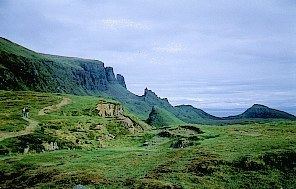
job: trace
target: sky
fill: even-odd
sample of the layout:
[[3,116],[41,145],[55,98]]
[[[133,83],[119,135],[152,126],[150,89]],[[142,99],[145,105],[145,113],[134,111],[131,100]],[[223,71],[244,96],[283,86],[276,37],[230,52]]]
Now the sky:
[[152,90],[161,97],[167,97],[173,105],[184,104],[189,104],[207,111],[215,115],[223,116],[239,113],[256,103],[262,104],[296,114],[296,0],[290,0],[195,0],[80,0],[0,0],[0,35],[35,51],[44,53],[87,58],[101,60],[108,66],[114,67],[115,72],[124,75],[129,90],[140,96],[146,87]]

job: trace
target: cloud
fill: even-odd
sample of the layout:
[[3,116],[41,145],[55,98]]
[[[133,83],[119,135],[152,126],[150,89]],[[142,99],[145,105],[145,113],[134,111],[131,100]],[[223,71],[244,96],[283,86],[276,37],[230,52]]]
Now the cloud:
[[148,25],[150,24],[135,21],[128,19],[102,19],[101,22],[104,28],[107,29],[118,29],[116,30],[123,29],[128,29],[143,30],[147,30],[151,28],[152,27]]
[[164,53],[170,53],[175,54],[173,53],[178,53],[182,52],[186,50],[183,44],[174,42],[172,42],[164,46],[157,46],[153,47],[153,50],[157,52]]

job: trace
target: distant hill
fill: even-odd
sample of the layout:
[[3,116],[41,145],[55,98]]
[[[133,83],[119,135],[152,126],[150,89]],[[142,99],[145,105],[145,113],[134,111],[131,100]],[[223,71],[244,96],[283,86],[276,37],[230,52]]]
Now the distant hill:
[[286,112],[270,108],[266,106],[258,104],[254,104],[254,105],[241,114],[234,116],[225,117],[224,119],[293,119],[291,120],[296,119],[296,118],[294,115],[287,113]]
[[166,126],[175,125],[184,124],[184,122],[179,119],[174,115],[166,110],[158,107],[153,107],[151,112],[150,113],[148,118],[147,121],[148,124],[157,127],[162,127]]
[[212,123],[221,120],[221,118],[213,116],[200,109],[198,109],[190,105],[178,105],[180,106],[175,106],[175,114],[177,117],[185,122],[192,123]]

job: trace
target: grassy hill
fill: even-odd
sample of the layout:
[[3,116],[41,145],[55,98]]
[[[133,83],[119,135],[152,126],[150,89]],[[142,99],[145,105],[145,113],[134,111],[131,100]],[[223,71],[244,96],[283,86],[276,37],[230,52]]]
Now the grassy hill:
[[150,111],[149,117],[147,120],[147,122],[148,124],[159,128],[160,127],[162,127],[176,125],[184,124],[185,123],[176,117],[171,113],[164,109],[157,107],[153,107],[151,113]]
[[178,118],[186,122],[195,124],[200,123],[219,123],[220,120],[221,122],[221,118],[216,117],[209,114],[200,109],[194,108],[193,106],[189,105],[181,105],[174,108],[176,109],[175,113]]
[[266,106],[258,104],[254,104],[253,106],[249,108],[244,112],[243,113],[236,116],[232,116],[225,118],[228,119],[256,119],[260,118],[271,119],[287,119],[296,120],[296,118],[295,116],[290,114],[283,111],[278,110],[270,108]]
[[[1,120],[0,125],[0,188],[72,188],[78,185],[90,188],[175,188],[179,189],[206,188],[295,188],[296,154],[295,121],[280,120],[269,122],[240,124],[236,124],[220,127],[213,125],[176,125],[170,128],[152,129],[129,113],[125,112],[136,124],[135,129],[140,132],[132,132],[116,118],[108,117],[99,117],[95,110],[97,103],[102,101],[113,104],[120,104],[119,102],[109,99],[91,96],[80,96],[31,92],[0,91]],[[22,119],[21,110],[25,106],[30,106],[30,119]],[[165,110],[156,109],[158,113],[166,118],[173,115]],[[54,142],[60,148],[52,150]],[[26,130],[32,123],[34,127],[30,130]]]
[[[56,142],[60,149],[64,149],[73,148],[77,149],[86,148],[96,148],[99,146],[104,146],[105,141],[128,134],[136,132],[141,132],[149,128],[147,124],[141,121],[135,116],[131,114],[126,110],[124,113],[125,117],[121,118],[113,117],[100,117],[97,113],[96,106],[102,98],[90,96],[79,96],[56,94],[29,92],[18,92],[0,91],[0,106],[1,110],[0,117],[1,120],[0,125],[0,154],[5,154],[15,152],[23,152],[28,146],[30,151],[40,151],[44,150],[44,143]],[[30,108],[30,119],[22,118],[22,108],[27,106]],[[112,99],[103,99],[106,103],[115,104]],[[132,120],[132,123],[127,124],[126,118]],[[25,129],[32,127],[31,131]],[[33,122],[34,126],[30,126]]]

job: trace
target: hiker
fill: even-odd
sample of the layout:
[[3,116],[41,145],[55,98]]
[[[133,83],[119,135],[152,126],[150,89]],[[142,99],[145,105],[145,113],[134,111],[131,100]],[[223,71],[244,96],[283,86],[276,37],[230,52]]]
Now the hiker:
[[29,111],[30,111],[28,107],[26,109],[26,118],[29,118]]
[[29,118],[29,108],[27,107],[26,106],[23,110],[23,115],[25,118]]
[[24,117],[25,119],[26,115],[26,108],[25,106],[22,110],[22,117]]

